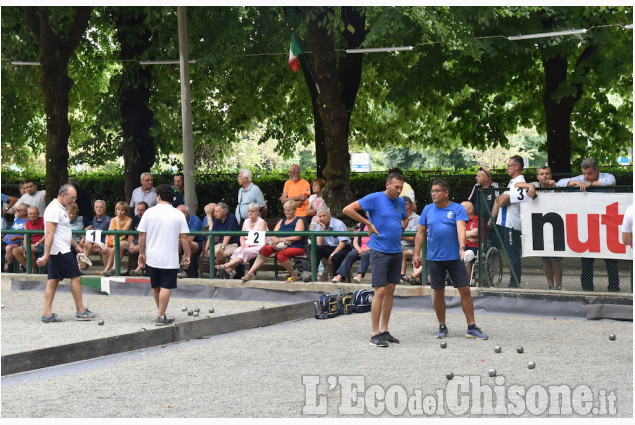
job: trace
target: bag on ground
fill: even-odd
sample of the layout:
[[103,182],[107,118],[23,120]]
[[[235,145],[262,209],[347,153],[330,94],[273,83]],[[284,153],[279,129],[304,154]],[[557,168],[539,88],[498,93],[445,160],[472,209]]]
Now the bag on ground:
[[338,296],[338,308],[339,314],[349,314],[353,313],[353,293],[343,294]]
[[368,312],[371,310],[371,306],[374,295],[374,291],[372,291],[365,289],[354,291],[352,298],[352,308],[353,312],[360,313]]
[[338,296],[336,295],[327,293],[321,295],[319,301],[315,302],[315,309],[316,313],[315,317],[318,319],[325,319],[335,317],[340,314],[338,307]]

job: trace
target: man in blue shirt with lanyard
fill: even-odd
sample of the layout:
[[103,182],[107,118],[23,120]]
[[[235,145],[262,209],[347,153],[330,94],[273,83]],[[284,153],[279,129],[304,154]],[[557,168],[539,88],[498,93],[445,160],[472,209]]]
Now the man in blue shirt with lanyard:
[[420,218],[420,226],[416,236],[413,263],[417,267],[421,266],[421,252],[426,233],[428,233],[427,258],[430,275],[430,283],[433,290],[433,303],[439,323],[439,331],[436,335],[437,338],[445,338],[448,333],[445,321],[446,306],[445,301],[445,277],[448,272],[454,286],[458,290],[461,297],[461,305],[467,321],[468,327],[466,334],[466,338],[488,339],[487,335],[481,332],[475,323],[473,303],[470,291],[469,280],[463,261],[465,252],[467,213],[463,206],[449,200],[449,184],[444,180],[439,179],[433,182],[431,192],[433,203],[425,206]]
[[[393,337],[388,331],[388,324],[392,308],[395,286],[400,281],[402,260],[401,236],[407,224],[405,203],[403,199],[399,197],[404,185],[404,179],[402,175],[397,173],[392,173],[387,176],[386,191],[373,193],[348,205],[343,209],[343,213],[357,221],[363,223],[367,226],[370,238],[368,245],[371,249],[372,285],[375,291],[371,307],[372,335],[369,345],[381,347],[387,347],[389,343],[399,343],[398,339]],[[361,215],[356,211],[363,209],[369,213],[369,219]]]

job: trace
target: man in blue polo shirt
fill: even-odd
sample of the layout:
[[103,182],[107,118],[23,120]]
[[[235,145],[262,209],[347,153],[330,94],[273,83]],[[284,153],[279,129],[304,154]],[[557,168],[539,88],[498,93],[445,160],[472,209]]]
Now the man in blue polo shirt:
[[[388,324],[392,308],[395,286],[399,282],[402,262],[401,236],[407,224],[405,202],[400,196],[404,183],[403,175],[396,173],[390,173],[387,178],[385,191],[373,193],[348,205],[343,209],[343,213],[355,220],[366,224],[370,238],[368,244],[371,249],[372,285],[375,291],[371,307],[372,337],[369,345],[381,347],[387,347],[389,343],[399,343],[398,339],[393,337],[388,331]],[[364,209],[369,215],[368,220],[356,211]]]
[[439,323],[439,331],[436,335],[437,338],[445,338],[448,333],[445,321],[446,306],[445,301],[445,283],[446,273],[449,273],[453,284],[460,294],[462,308],[467,320],[468,328],[466,334],[467,338],[488,339],[475,324],[473,303],[470,291],[468,275],[463,262],[465,253],[467,213],[463,206],[449,200],[449,184],[444,180],[440,179],[433,182],[431,192],[433,203],[425,206],[420,218],[420,226],[416,236],[413,263],[417,267],[421,267],[421,252],[426,233],[428,240],[426,257],[430,274],[430,286],[434,290],[433,303]]

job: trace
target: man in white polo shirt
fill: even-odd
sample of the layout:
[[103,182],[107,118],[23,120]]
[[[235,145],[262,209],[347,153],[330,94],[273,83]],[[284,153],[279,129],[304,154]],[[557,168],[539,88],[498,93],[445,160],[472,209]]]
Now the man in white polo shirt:
[[65,184],[59,189],[58,196],[46,208],[44,213],[45,231],[45,243],[44,254],[36,261],[39,266],[48,265],[48,279],[45,291],[44,311],[41,321],[45,323],[59,322],[63,321],[52,310],[52,305],[59,282],[65,278],[69,278],[71,282],[71,291],[76,307],[75,319],[82,321],[91,320],[97,316],[84,307],[82,299],[81,274],[76,260],[71,251],[71,244],[79,254],[84,252],[72,236],[69,218],[66,210],[67,206],[75,202],[77,195],[75,188],[70,184]]
[[137,228],[139,232],[139,256],[138,261],[139,267],[147,266],[154,297],[158,310],[158,316],[154,322],[156,326],[163,326],[171,324],[174,319],[166,317],[166,312],[172,289],[177,287],[177,274],[180,268],[179,261],[179,242],[183,248],[184,256],[182,266],[186,269],[189,265],[191,252],[188,238],[189,228],[183,213],[172,206],[174,191],[170,186],[164,184],[156,187],[157,203],[153,208],[149,208],[143,215]]

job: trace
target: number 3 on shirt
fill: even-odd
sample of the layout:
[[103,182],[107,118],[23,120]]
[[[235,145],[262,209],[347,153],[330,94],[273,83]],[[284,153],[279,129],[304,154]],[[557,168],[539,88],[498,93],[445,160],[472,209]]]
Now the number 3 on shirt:
[[527,194],[528,190],[526,189],[518,188],[514,188],[514,190],[510,190],[510,203],[515,203],[530,202],[534,200]]

